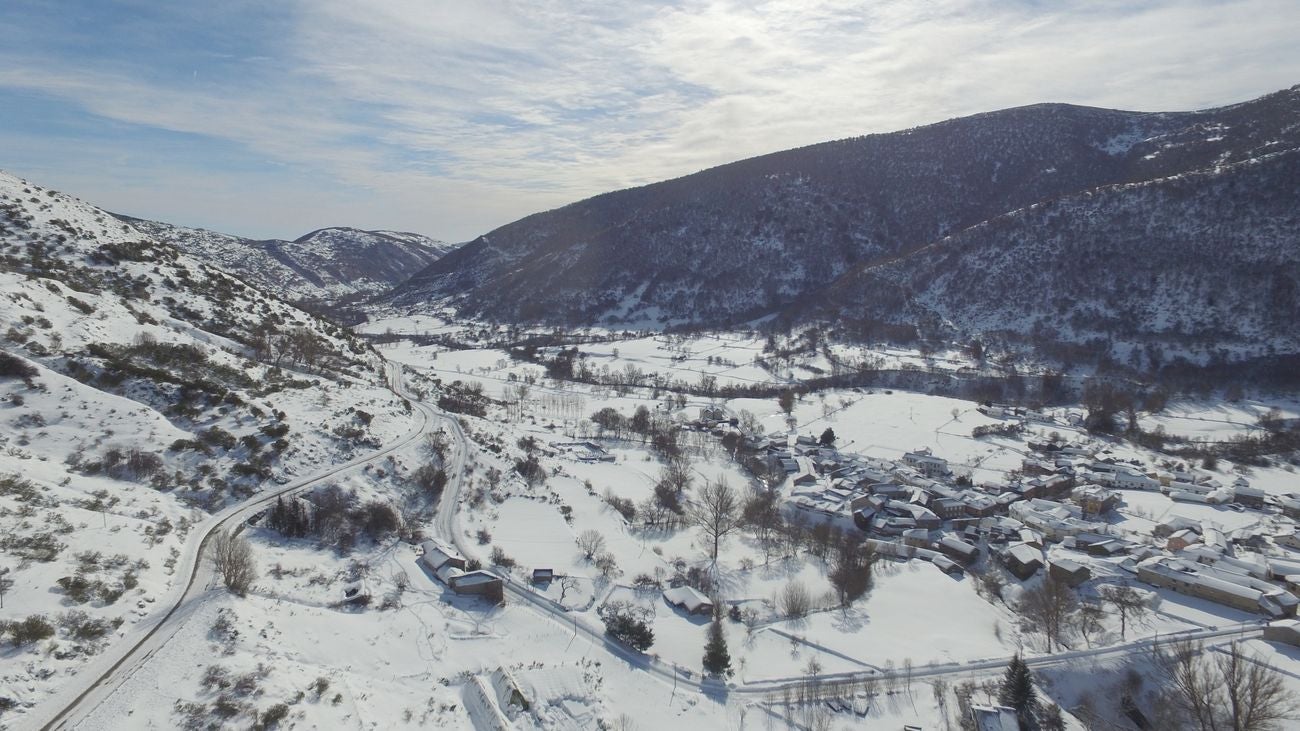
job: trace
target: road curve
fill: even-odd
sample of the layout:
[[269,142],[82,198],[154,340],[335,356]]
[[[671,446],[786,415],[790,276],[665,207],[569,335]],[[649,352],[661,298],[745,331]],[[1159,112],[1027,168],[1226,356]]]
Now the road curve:
[[176,629],[174,620],[186,616],[209,595],[209,576],[204,573],[203,553],[210,538],[224,528],[239,525],[274,502],[279,497],[332,478],[404,448],[428,434],[436,412],[401,392],[401,366],[387,362],[389,389],[412,404],[413,426],[408,432],[380,449],[298,480],[260,493],[241,503],[231,506],[212,516],[195,528],[198,539],[189,543],[177,571],[188,578],[182,589],[172,588],[169,593],[178,595],[173,601],[133,627],[131,631],[137,638],[120,643],[73,678],[69,686],[35,708],[30,716],[22,720],[24,727],[49,731],[75,728],[171,636],[163,630]]

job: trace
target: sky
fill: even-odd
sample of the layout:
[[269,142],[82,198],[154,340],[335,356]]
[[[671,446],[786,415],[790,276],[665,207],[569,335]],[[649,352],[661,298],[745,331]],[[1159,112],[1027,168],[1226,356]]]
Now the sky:
[[1242,101],[1300,83],[1300,3],[1295,0],[776,0],[769,1],[401,0],[3,0],[0,4],[0,168],[120,213],[258,238],[291,238],[330,225],[408,230],[459,243],[526,215],[611,190],[649,183],[755,155],[850,136],[891,131],[984,111],[1048,101],[1151,111],[1199,109]]

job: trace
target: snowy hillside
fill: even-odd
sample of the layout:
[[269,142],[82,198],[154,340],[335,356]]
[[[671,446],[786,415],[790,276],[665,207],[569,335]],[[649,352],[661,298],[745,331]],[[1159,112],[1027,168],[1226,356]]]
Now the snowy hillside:
[[384,387],[382,359],[344,329],[317,319],[76,199],[0,173],[0,358],[0,542],[5,580],[0,626],[21,623],[34,631],[0,653],[0,694],[21,713],[63,685],[91,659],[124,637],[180,579],[178,561],[192,547],[191,530],[210,514],[300,474],[344,461],[410,430],[409,406]]
[[[1181,292],[1206,292],[1215,286],[1215,259],[1185,257],[1231,243],[1240,260],[1269,262],[1276,247],[1299,236],[1292,218],[1277,219],[1266,201],[1293,190],[1293,157],[1276,157],[1268,174],[1235,175],[1237,205],[1192,212],[1183,198],[1211,201],[1218,177],[1193,175],[1159,196],[1140,184],[1224,167],[1300,148],[1300,86],[1250,102],[1197,113],[1138,113],[1060,105],[1038,105],[967,117],[911,130],[826,143],[738,162],[671,181],[607,194],[520,220],[487,234],[439,261],[395,290],[390,300],[402,308],[425,308],[451,302],[464,312],[513,321],[656,326],[678,323],[725,325],[776,312],[802,319],[818,316],[804,308],[838,278],[886,266],[913,253],[933,259],[929,246],[950,236],[972,240],[981,225],[1026,210],[1040,212],[1018,218],[1021,238],[1049,239],[1081,261],[1102,261],[1111,255],[1099,243],[1110,231],[1134,233],[1134,216],[1166,221],[1193,214],[1205,224],[1178,228],[1192,239],[1175,246],[1169,235],[1124,249],[1142,271],[1178,260]],[[917,292],[888,280],[881,285],[850,288],[846,296],[861,299],[862,309],[907,333],[951,337],[947,324],[958,324],[962,334],[1033,327],[1010,307],[951,317],[928,304],[949,291]],[[1150,330],[1152,313],[1132,322],[1125,313],[1148,306],[1135,299],[1146,292],[1116,290],[1106,309],[1111,325],[1076,329],[1113,332]],[[1092,239],[1069,227],[1054,228],[1067,206],[1050,207],[1057,200],[1088,200],[1095,190],[1107,203],[1090,203]],[[978,263],[944,259],[950,279],[978,274],[997,258],[1010,266],[1015,256],[988,253]],[[1077,294],[1048,267],[1036,273],[1039,290]],[[1268,348],[1270,333],[1256,328],[1239,338],[1256,351]],[[1222,317],[1232,313],[1225,302],[1214,306]],[[1174,336],[1182,325],[1155,328]],[[1259,238],[1239,232],[1262,226]],[[859,323],[869,332],[878,320]],[[1002,290],[985,286],[989,298]]]
[[910,317],[952,334],[1029,341],[1042,348],[1056,342],[1110,341],[1112,349],[1136,368],[1155,371],[1174,357],[1230,361],[1300,351],[1294,320],[1300,312],[1300,222],[1294,194],[1300,186],[1300,151],[1294,149],[1235,164],[1143,183],[1099,189],[1028,207],[960,232],[899,260],[853,272],[828,289],[821,315],[851,328],[854,321],[906,322]]
[[419,234],[387,231],[366,231],[350,228],[326,228],[311,232],[293,241],[247,239],[211,231],[118,216],[137,230],[235,274],[247,281],[292,302],[335,303],[379,294],[401,283],[451,250],[454,246]]

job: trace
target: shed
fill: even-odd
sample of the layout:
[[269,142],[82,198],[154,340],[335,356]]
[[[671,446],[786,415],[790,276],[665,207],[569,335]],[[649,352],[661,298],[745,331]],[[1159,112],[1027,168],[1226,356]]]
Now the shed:
[[554,570],[549,568],[541,568],[537,569],[534,569],[532,575],[532,583],[546,583],[552,581],[555,577]]

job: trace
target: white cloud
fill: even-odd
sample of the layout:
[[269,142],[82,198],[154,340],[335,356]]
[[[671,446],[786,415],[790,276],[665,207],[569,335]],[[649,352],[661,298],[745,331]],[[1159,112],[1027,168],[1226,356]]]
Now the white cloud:
[[[606,190],[686,174],[710,165],[818,141],[911,126],[969,113],[1046,100],[1150,110],[1197,108],[1244,99],[1295,83],[1300,53],[1292,32],[1300,23],[1300,5],[1291,0],[1258,0],[1122,2],[967,0],[852,2],[845,0],[771,0],[762,3],[686,0],[675,4],[539,2],[432,3],[421,0],[315,0],[302,3],[274,60],[248,64],[248,75],[187,86],[163,86],[118,70],[112,74],[60,67],[57,60],[6,59],[0,85],[35,89],[74,100],[102,117],[231,140],[273,160],[328,175],[333,185],[356,186],[356,201],[394,215],[391,225],[462,239],[535,210]],[[346,209],[332,194],[318,218]],[[303,200],[301,215],[312,216],[310,200]]]

